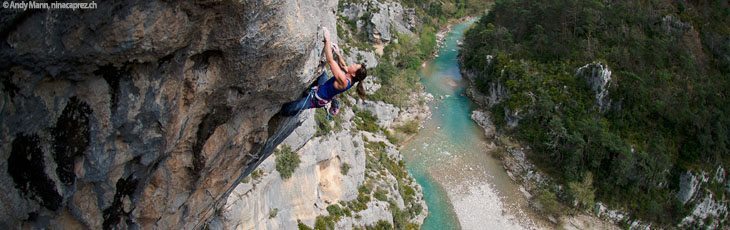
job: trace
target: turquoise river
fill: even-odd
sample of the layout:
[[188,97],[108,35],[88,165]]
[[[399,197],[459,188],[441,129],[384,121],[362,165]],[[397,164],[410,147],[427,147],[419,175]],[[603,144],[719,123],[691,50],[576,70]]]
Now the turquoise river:
[[466,81],[461,78],[457,59],[460,41],[465,31],[473,21],[455,25],[447,35],[434,60],[425,63],[421,72],[421,81],[427,92],[435,97],[429,104],[432,114],[431,118],[424,122],[422,129],[401,150],[405,158],[407,168],[424,190],[425,199],[429,209],[429,214],[421,228],[426,229],[529,229],[536,227],[536,223],[528,212],[525,198],[521,195],[516,184],[510,180],[505,171],[497,160],[492,158],[489,153],[493,147],[483,134],[484,130],[470,119],[474,105],[464,94]]

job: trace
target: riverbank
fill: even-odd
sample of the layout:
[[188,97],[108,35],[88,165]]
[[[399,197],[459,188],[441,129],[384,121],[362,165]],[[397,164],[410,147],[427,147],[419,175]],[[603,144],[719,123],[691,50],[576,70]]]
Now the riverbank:
[[443,42],[446,37],[448,33],[450,33],[454,25],[456,25],[476,20],[477,18],[478,17],[471,16],[467,16],[457,19],[453,19],[449,21],[449,22],[442,26],[436,34],[436,48],[431,55],[431,59],[438,57],[438,53],[439,51],[443,46]]
[[[531,211],[538,213],[545,213],[544,204],[540,204],[539,194],[543,188],[561,186],[553,181],[550,177],[538,170],[534,164],[527,159],[526,152],[531,150],[529,146],[526,147],[496,129],[491,113],[482,108],[490,108],[491,104],[500,99],[495,95],[484,95],[476,89],[475,74],[461,68],[460,72],[467,82],[465,93],[480,108],[473,111],[471,118],[483,128],[486,137],[495,150],[491,152],[492,156],[500,160],[502,166],[506,171],[512,181],[519,184],[519,190],[521,195],[528,200]],[[620,229],[616,224],[616,218],[622,213],[615,211],[608,211],[602,210],[607,219],[602,219],[592,213],[571,209],[566,214],[558,216],[549,215],[539,215],[544,219],[552,224],[551,228],[568,229]]]

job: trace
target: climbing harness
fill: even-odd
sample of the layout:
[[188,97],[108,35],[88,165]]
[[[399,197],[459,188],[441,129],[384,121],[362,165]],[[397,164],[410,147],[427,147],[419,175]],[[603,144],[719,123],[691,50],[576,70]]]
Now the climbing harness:
[[326,104],[330,103],[330,100],[326,100],[319,97],[317,93],[317,92],[319,88],[318,86],[315,86],[311,88],[314,95],[314,99],[317,99],[312,101],[312,105],[316,108],[321,108],[325,106]]
[[[336,99],[336,97],[330,100],[326,100],[319,97],[317,94],[318,86],[313,86],[311,92],[314,96],[311,102],[313,108],[318,109],[324,109],[327,113],[327,120],[332,120],[334,116],[338,114],[340,105],[339,100]],[[327,104],[331,104],[330,105],[329,109],[324,108]]]

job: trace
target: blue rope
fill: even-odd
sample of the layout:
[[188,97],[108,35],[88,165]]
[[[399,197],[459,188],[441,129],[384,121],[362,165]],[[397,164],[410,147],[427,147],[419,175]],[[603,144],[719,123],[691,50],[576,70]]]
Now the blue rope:
[[[311,103],[310,101],[314,93],[314,90],[310,90],[310,91],[308,94],[307,98],[300,108],[299,108],[297,113],[293,116],[291,117],[296,117],[297,123],[298,121],[298,117],[304,110],[307,103],[307,102]],[[294,119],[289,119],[286,124],[280,127],[288,127]],[[280,132],[277,133],[273,139],[274,140],[278,139],[282,134],[281,130]]]

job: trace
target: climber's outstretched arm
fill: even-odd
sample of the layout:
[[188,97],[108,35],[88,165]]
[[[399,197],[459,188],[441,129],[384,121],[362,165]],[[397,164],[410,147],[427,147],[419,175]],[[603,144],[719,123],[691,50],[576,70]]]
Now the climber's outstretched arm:
[[341,53],[339,47],[335,44],[333,44],[333,52],[338,58],[338,62],[339,66],[342,70],[346,70],[347,66],[348,66]]
[[341,87],[347,86],[347,77],[344,71],[340,67],[338,63],[334,59],[332,49],[332,44],[329,37],[329,32],[327,28],[323,28],[324,32],[324,42],[325,42],[324,46],[326,58],[331,70],[333,74],[336,79],[336,83]]

